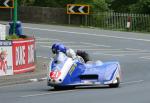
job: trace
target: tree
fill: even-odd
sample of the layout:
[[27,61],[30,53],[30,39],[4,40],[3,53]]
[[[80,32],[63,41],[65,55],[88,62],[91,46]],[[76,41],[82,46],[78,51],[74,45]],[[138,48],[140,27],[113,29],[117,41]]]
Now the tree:
[[93,3],[91,3],[93,10],[94,11],[108,11],[109,10],[108,5],[106,2],[106,0],[93,0]]
[[32,4],[36,1],[34,0],[18,0],[19,5],[24,6],[34,5]]
[[136,3],[138,0],[112,0],[111,3],[110,9],[111,9],[116,12],[129,12],[130,11],[129,6]]
[[50,7],[66,7],[66,5],[74,2],[74,0],[35,0],[34,5],[37,6]]
[[93,12],[100,11],[106,11],[111,10],[117,12],[125,12],[142,13],[150,13],[150,0],[18,0],[18,1],[20,5],[29,6],[34,6],[51,7],[56,7],[65,8],[67,4],[86,4],[90,5],[91,8]]
[[138,2],[130,6],[130,11],[136,13],[145,13],[150,14],[150,0],[138,0]]
[[116,12],[122,12],[137,13],[150,13],[150,0],[106,0],[109,1],[110,6],[110,10],[111,9]]

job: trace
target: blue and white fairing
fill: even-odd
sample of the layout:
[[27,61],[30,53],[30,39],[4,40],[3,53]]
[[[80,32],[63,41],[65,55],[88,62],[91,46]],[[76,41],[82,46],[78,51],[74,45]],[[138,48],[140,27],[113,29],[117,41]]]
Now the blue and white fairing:
[[120,66],[118,62],[109,62],[103,63],[100,61],[87,63],[85,64],[82,59],[81,57],[74,60],[71,58],[67,57],[64,53],[61,52],[60,51],[56,57],[51,59],[48,70],[47,81],[48,86],[72,86],[89,85],[97,85],[97,84],[113,86],[114,87],[118,87],[120,82],[121,75],[121,71]]

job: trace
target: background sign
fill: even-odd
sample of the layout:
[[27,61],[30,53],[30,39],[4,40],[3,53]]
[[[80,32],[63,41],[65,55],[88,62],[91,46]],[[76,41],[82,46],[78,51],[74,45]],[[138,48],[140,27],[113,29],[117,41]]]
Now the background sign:
[[14,8],[14,0],[0,0],[0,8]]
[[68,4],[67,7],[67,14],[85,14],[83,15],[88,14],[89,14],[89,5],[85,5],[75,4]]
[[0,40],[0,76],[9,75],[13,75],[13,64],[12,61],[13,63],[12,58],[12,42],[10,41],[5,41],[1,40],[3,41]]

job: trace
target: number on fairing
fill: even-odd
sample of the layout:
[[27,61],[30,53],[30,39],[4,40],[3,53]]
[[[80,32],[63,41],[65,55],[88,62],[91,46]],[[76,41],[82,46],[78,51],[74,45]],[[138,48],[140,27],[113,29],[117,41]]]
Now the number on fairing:
[[51,79],[55,79],[60,78],[58,77],[62,74],[61,73],[60,71],[54,71],[50,72],[50,75]]

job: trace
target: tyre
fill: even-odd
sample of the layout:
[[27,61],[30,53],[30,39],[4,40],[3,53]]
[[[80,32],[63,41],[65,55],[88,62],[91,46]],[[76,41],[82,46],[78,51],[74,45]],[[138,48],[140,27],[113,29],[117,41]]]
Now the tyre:
[[57,90],[63,90],[65,88],[62,86],[54,86],[54,89]]
[[54,89],[57,90],[63,90],[74,89],[76,87],[74,86],[54,86]]

